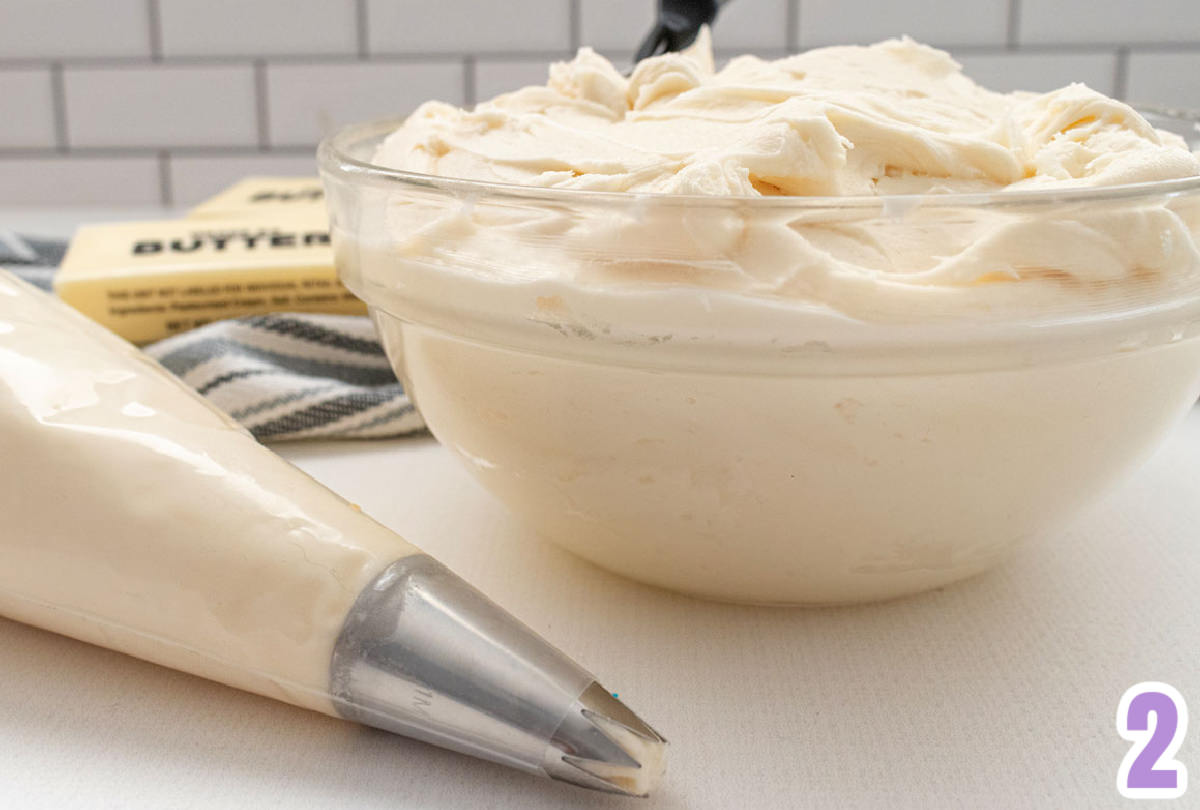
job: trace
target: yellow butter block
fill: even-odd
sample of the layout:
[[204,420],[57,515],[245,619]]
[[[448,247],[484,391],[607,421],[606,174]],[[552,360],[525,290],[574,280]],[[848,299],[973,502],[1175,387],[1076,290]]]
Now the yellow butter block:
[[242,180],[192,209],[188,213],[188,218],[199,218],[274,215],[285,215],[296,213],[325,212],[324,194],[321,182],[317,177],[286,177],[252,176]]
[[160,221],[94,225],[78,229],[54,281],[57,294],[71,306],[133,343],[146,343],[220,319],[282,311],[363,315],[366,306],[338,282],[324,214],[303,216]]

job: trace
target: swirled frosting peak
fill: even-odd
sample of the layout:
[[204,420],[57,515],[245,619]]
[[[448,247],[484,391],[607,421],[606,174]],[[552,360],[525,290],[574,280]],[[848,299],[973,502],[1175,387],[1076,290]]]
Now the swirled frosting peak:
[[572,61],[552,65],[547,85],[522,88],[465,110],[440,102],[425,103],[380,148],[375,161],[390,167],[445,176],[546,187],[704,195],[867,195],[1061,186],[1096,186],[1200,175],[1200,162],[1178,136],[1157,130],[1132,108],[1078,83],[1045,94],[992,92],[968,79],[949,54],[905,38],[866,46],[821,48],[774,61],[743,55],[716,70],[707,30],[690,50],[642,60],[627,78],[593,50],[584,47]]

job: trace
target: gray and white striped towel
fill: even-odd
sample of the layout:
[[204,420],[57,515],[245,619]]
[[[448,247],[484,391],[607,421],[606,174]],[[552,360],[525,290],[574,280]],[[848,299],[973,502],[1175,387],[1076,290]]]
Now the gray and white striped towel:
[[[144,347],[147,353],[249,429],[261,441],[275,441],[316,438],[380,438],[401,436],[424,430],[423,421],[393,373],[368,317],[297,314],[272,314],[216,322]],[[50,290],[54,270],[65,251],[66,242],[25,238],[0,229],[0,265],[43,289]]]

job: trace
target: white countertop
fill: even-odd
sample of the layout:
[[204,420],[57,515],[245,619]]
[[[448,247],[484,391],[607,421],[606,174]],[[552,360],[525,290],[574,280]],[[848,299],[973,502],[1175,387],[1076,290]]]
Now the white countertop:
[[[942,591],[871,607],[813,610],[738,607],[697,601],[619,579],[535,539],[429,438],[370,443],[297,444],[277,447],[285,456],[448,564],[601,677],[673,742],[667,782],[655,798],[629,806],[652,808],[926,807],[939,806],[1116,807],[1115,773],[1126,747],[1113,728],[1116,703],[1126,687],[1145,679],[1166,680],[1200,708],[1200,497],[1200,409],[1144,469],[1061,535],[1022,550],[1001,569]],[[588,794],[261,698],[12,622],[0,623],[0,807],[259,808],[617,808],[631,800]],[[1194,730],[1178,757],[1200,774],[1200,747]]]
[[[1127,746],[1113,728],[1117,703],[1124,689],[1140,680],[1166,680],[1200,708],[1200,410],[1196,410],[1149,464],[1059,535],[1022,549],[1000,569],[956,586],[887,604],[820,610],[739,607],[698,601],[619,579],[537,540],[431,439],[282,445],[277,451],[442,560],[586,666],[672,741],[667,781],[654,798],[640,801],[587,793],[248,694],[9,621],[0,619],[0,807],[243,808],[588,808],[1113,807],[1128,803],[1115,794],[1115,774]],[[1200,777],[1200,729],[1194,724],[1177,757]],[[1199,785],[1168,806],[1197,806]]]

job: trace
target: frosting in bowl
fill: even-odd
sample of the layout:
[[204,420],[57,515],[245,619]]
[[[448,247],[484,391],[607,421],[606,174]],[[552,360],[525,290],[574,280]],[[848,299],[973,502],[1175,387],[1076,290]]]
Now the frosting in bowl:
[[[379,144],[372,159],[377,165],[425,174],[538,188],[620,192],[645,202],[622,211],[587,206],[583,194],[555,206],[480,198],[462,205],[409,198],[383,207],[385,220],[362,231],[379,234],[391,257],[414,259],[410,289],[462,300],[480,291],[448,289],[457,275],[465,283],[495,282],[481,307],[499,306],[526,319],[547,316],[534,300],[560,302],[568,328],[595,331],[630,325],[631,293],[661,292],[671,300],[654,304],[653,322],[710,324],[729,300],[697,299],[696,290],[783,305],[786,313],[758,313],[753,319],[828,313],[870,323],[1057,317],[1144,307],[1148,301],[1200,293],[1200,207],[1193,198],[1145,197],[1132,201],[1035,202],[953,207],[956,195],[1094,190],[1112,185],[1197,177],[1200,161],[1180,135],[1157,129],[1132,107],[1076,83],[1045,94],[992,92],[969,80],[949,54],[904,38],[865,47],[821,48],[771,62],[743,55],[716,71],[706,31],[689,51],[642,60],[628,78],[587,47],[572,61],[551,66],[547,85],[522,88],[466,111],[440,102],[427,102]],[[829,203],[825,208],[788,207],[788,200]]]
[[871,45],[821,48],[774,61],[743,55],[717,71],[706,32],[691,50],[644,59],[627,78],[587,47],[573,61],[552,65],[547,86],[527,87],[465,110],[437,101],[424,104],[377,151],[379,165],[437,175],[546,187],[704,195],[851,195],[1109,185],[1200,175],[1200,162],[1179,136],[1157,130],[1132,108],[1078,83],[1044,94],[991,92],[967,78],[949,54],[904,38]]
[[[364,125],[329,140],[321,152],[340,276],[372,308],[384,346],[438,440],[538,532],[596,563],[643,581],[710,597],[755,602],[825,603],[887,598],[944,584],[986,569],[1024,539],[1051,533],[1084,503],[1133,467],[1195,400],[1200,376],[1200,167],[1181,137],[1157,129],[1138,111],[1077,84],[1046,94],[991,92],[966,79],[948,55],[907,40],[813,51],[773,62],[742,56],[716,72],[706,39],[688,53],[645,60],[626,78],[590,50],[551,69],[548,84],[504,95],[469,112],[433,102],[401,125]],[[1188,133],[1191,121],[1159,117],[1160,125]]]

